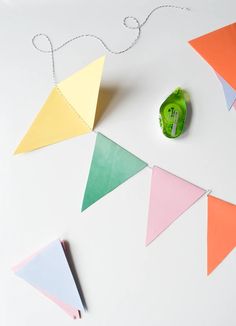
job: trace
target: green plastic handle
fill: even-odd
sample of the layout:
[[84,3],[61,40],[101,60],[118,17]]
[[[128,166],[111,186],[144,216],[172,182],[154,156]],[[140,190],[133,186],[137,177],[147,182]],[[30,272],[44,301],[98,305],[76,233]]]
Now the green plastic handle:
[[169,138],[176,138],[180,136],[183,132],[187,114],[186,93],[181,88],[177,88],[174,92],[172,92],[166,100],[162,104],[160,108],[160,125],[162,129],[163,134]]

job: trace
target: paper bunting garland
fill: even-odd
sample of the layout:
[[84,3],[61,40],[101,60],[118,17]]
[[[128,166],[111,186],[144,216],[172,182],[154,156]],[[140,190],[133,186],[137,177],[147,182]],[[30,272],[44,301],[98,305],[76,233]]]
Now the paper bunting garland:
[[[174,222],[179,217],[207,192],[205,190],[165,170],[158,167],[153,167],[152,174],[149,209],[146,238],[146,246],[148,245]],[[97,136],[82,206],[82,212],[98,200],[146,167],[146,163],[103,135],[98,132]],[[208,196],[208,273],[210,273],[236,245],[236,206],[211,196]]]
[[105,57],[101,57],[73,75],[58,84],[52,91],[43,107],[39,113],[28,131],[15,151],[16,154],[30,151],[64,140],[87,133],[93,130],[96,118],[97,103],[104,62]]
[[158,167],[154,167],[152,172],[151,191],[150,196],[149,211],[147,232],[146,239],[146,245],[148,245],[182,214],[196,202],[206,191],[181,178],[178,177]]
[[68,263],[63,245],[59,240],[55,240],[45,248],[30,257],[15,267],[13,269],[16,275],[23,279],[59,306],[74,319],[80,318],[80,312],[85,310],[70,268]]
[[221,28],[215,31],[209,33],[190,41],[190,45],[208,62],[215,71],[221,78],[228,108],[229,110],[234,104],[233,98],[235,98],[236,90],[236,63],[235,59],[236,47],[236,22],[227,26]]
[[208,276],[223,260],[236,246],[236,205],[226,202],[218,198],[212,196],[208,196],[208,260]]
[[96,142],[91,164],[87,183],[82,206],[82,211],[83,211],[98,200],[113,190],[128,179],[136,174],[147,166],[147,163],[146,163],[106,137],[99,133],[97,133]]

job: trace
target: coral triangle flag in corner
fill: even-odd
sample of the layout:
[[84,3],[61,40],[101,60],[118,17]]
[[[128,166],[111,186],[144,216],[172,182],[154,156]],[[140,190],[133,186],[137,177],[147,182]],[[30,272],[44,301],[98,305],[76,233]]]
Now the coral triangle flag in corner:
[[66,257],[63,245],[59,240],[55,240],[46,247],[14,267],[13,270],[17,276],[23,279],[52,301],[58,305],[74,319],[80,318],[80,312],[84,310],[83,304],[74,279]]
[[28,131],[16,149],[15,154],[27,152],[52,144],[77,136],[87,133],[93,130],[96,119],[97,105],[98,98],[104,63],[105,57],[101,57],[88,65],[81,70],[61,82],[54,87],[45,103],[33,122]]
[[146,167],[148,165],[143,161],[114,142],[98,132],[96,139],[95,147],[90,168],[89,175],[82,205],[82,212],[98,200],[111,191]]
[[161,233],[200,198],[206,191],[199,187],[160,168],[154,167],[152,172],[151,191],[150,196],[149,211],[146,241],[146,245],[148,245]]
[[226,202],[218,198],[208,195],[208,238],[207,242],[208,250],[208,276],[223,260],[236,246],[236,205]]
[[209,33],[192,40],[188,42],[208,63],[215,71],[221,77],[220,80],[222,84],[226,99],[226,102],[229,110],[233,105],[235,100],[232,99],[236,97],[236,62],[235,58],[236,48],[236,22]]

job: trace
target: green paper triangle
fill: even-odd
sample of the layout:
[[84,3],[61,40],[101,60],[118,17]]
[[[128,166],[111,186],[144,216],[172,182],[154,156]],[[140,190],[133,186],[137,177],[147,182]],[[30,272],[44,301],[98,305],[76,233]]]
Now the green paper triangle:
[[136,174],[147,166],[147,163],[146,163],[106,137],[99,133],[97,135],[95,147],[90,168],[90,170],[83,201],[82,210],[83,211],[105,195],[113,190],[128,179]]

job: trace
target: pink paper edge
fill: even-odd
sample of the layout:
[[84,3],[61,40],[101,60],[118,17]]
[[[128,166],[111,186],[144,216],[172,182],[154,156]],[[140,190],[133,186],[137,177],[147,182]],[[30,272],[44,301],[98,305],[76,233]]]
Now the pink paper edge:
[[54,302],[56,304],[62,309],[71,317],[74,319],[81,318],[80,311],[75,309],[72,307],[66,304],[54,297],[39,289],[36,289],[39,291],[46,297],[50,300]]
[[[12,269],[13,272],[17,272],[18,270],[22,268],[38,254],[42,251],[46,249],[49,246],[45,246],[47,247],[44,247],[35,252],[23,260],[19,263],[13,266]],[[57,240],[60,241],[64,250],[64,254],[65,252],[65,248],[64,241],[59,239]]]
[[[67,305],[56,298],[50,295],[38,288],[35,288],[50,300],[57,304],[60,308],[64,310],[68,315],[74,319],[81,318],[80,311],[77,310]],[[18,270],[22,268],[39,253],[47,248],[47,246],[37,251],[22,261],[16,265],[12,267],[13,272],[17,272]],[[58,239],[59,240],[61,244],[65,255],[66,255],[66,247],[65,242],[63,239],[62,241]]]

